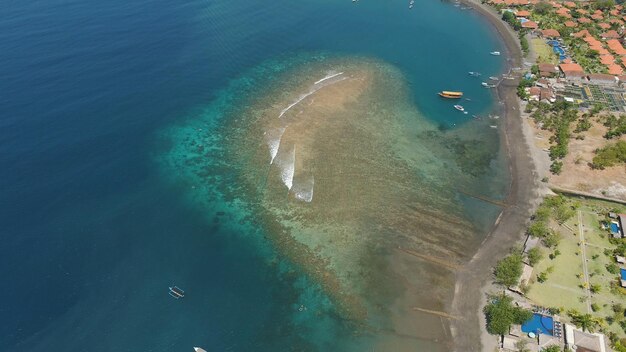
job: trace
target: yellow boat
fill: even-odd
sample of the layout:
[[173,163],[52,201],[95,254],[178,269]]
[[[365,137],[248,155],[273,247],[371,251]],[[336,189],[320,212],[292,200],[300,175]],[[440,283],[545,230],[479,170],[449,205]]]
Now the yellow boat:
[[441,97],[455,99],[461,98],[463,95],[463,93],[461,92],[445,91],[441,91],[443,92],[438,93]]

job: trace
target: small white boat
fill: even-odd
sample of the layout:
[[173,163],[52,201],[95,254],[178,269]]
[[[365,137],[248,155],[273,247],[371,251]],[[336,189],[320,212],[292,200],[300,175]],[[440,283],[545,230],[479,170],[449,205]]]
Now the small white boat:
[[481,73],[477,72],[469,71],[471,72],[468,72],[470,76],[477,77],[481,76]]
[[491,128],[496,129],[497,129],[497,126],[495,125],[490,125]]
[[492,55],[495,56],[499,56],[502,54],[498,51],[493,51],[489,53]]
[[169,295],[176,299],[183,298],[185,295],[185,291],[176,286],[172,286],[174,287],[169,287]]
[[459,105],[454,105],[454,108],[459,111],[463,112],[465,111],[463,106]]
[[488,83],[484,82],[483,82],[480,84],[484,87],[488,87],[490,85]]
[[205,349],[198,347],[193,347],[195,352],[208,352]]
[[494,76],[490,76],[489,79],[491,80],[495,80],[495,81],[499,80],[499,78]]

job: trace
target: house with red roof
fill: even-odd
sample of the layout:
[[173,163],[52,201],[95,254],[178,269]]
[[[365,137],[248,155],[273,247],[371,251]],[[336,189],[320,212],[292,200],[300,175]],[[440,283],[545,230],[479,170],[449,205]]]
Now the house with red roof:
[[580,19],[579,17],[577,21],[582,24],[589,24],[593,22],[588,18],[584,17],[581,17]]
[[588,77],[590,83],[601,85],[615,85],[619,82],[618,81],[617,77],[611,74],[607,74],[598,73],[594,74],[589,74]]
[[583,38],[581,37],[591,36],[591,35],[587,29],[584,29],[576,33],[573,33],[573,36],[577,38]]
[[598,26],[602,29],[606,30],[610,28],[611,28],[610,24],[606,23],[599,23]]
[[527,17],[531,15],[532,14],[528,11],[524,10],[519,10],[521,11],[517,11],[515,15],[519,18],[520,17]]
[[618,31],[612,30],[606,32],[601,34],[602,37],[606,39],[618,39],[621,37],[619,33],[616,32]]
[[559,69],[564,73],[571,72],[577,72],[584,73],[584,72],[583,68],[579,65],[575,63],[563,63],[559,65]]
[[541,30],[541,33],[544,37],[549,38],[556,38],[560,37],[560,33],[557,30],[553,29],[543,29],[545,30]]
[[602,14],[594,14],[590,17],[594,20],[598,21],[603,19],[604,17],[603,18]]
[[608,41],[607,39],[607,44],[610,50],[617,55],[622,56],[626,55],[626,49],[624,49],[621,43],[616,39],[609,39]]
[[605,54],[607,55],[601,55],[600,58],[600,62],[604,65],[608,66],[609,65],[614,64],[615,59],[613,55],[609,54]]
[[521,26],[522,28],[533,29],[533,30],[538,29],[538,25],[536,22],[532,21],[529,20],[521,24]]
[[577,23],[570,20],[569,20],[564,23],[564,25],[568,28],[574,28],[578,26],[578,24]]
[[621,75],[624,71],[622,67],[616,64],[614,64],[608,66],[608,73],[612,75]]

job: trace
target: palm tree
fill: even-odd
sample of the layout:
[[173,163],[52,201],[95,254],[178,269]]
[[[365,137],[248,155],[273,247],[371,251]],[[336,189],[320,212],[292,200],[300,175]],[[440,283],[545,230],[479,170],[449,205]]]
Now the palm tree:
[[584,332],[585,331],[592,332],[596,328],[599,323],[599,321],[590,314],[577,314],[573,316],[572,317],[573,323],[577,326],[582,328]]

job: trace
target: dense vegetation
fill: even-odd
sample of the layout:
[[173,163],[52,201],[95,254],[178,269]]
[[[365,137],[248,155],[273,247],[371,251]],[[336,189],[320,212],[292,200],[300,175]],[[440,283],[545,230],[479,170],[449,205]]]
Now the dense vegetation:
[[528,320],[532,317],[532,312],[528,310],[518,307],[513,304],[513,299],[503,293],[503,294],[496,296],[490,298],[490,303],[483,309],[487,319],[487,331],[492,334],[499,335],[508,334],[510,328],[512,324],[521,324]]
[[560,195],[545,198],[544,202],[540,205],[535,214],[533,221],[528,229],[528,233],[533,237],[540,238],[542,242],[546,247],[551,248],[556,247],[560,240],[560,236],[557,232],[553,231],[549,228],[549,222],[551,218],[561,224],[573,217],[575,213],[575,206],[568,204],[566,198]]
[[[573,122],[579,119],[578,113],[569,102],[562,101],[558,101],[553,104],[541,103],[534,104],[535,109],[531,116],[542,129],[552,132],[550,140],[553,143],[549,150],[549,154],[552,161],[551,172],[558,175],[561,172],[562,164],[561,160],[567,155],[569,142],[571,137],[570,126]],[[590,127],[588,116],[578,123],[576,131],[580,131]]]
[[626,134],[626,116],[617,117],[613,115],[605,116],[604,126],[608,128],[608,130],[604,137],[610,139],[617,137],[619,138],[622,135]]
[[617,143],[609,145],[603,148],[596,150],[596,155],[593,159],[591,166],[595,169],[606,169],[604,168],[626,163],[626,141],[618,141]]
[[499,261],[495,268],[494,275],[495,273],[496,282],[503,285],[507,287],[515,285],[519,280],[523,270],[522,255],[518,253],[513,253]]

